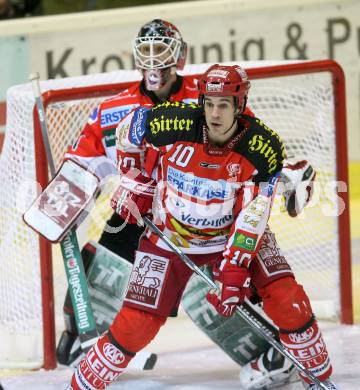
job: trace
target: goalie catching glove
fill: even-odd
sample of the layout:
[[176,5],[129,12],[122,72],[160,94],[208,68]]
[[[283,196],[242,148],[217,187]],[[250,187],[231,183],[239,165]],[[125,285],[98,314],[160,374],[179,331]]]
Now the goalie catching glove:
[[220,262],[215,264],[213,270],[214,279],[222,283],[220,300],[217,295],[211,292],[208,292],[206,298],[215,308],[218,313],[223,316],[228,317],[232,316],[235,311],[237,306],[242,303],[245,299],[251,295],[250,282],[250,276],[248,270],[245,268],[234,265],[225,259]]
[[152,204],[156,186],[153,179],[151,179],[141,174],[139,170],[135,169],[129,171],[120,178],[120,185],[114,194],[111,200],[111,207],[126,221],[131,224],[136,224],[143,225],[142,216],[150,213],[152,208]]
[[308,161],[302,160],[292,164],[288,163],[284,165],[284,167],[281,173],[281,179],[285,186],[283,197],[286,210],[291,217],[295,217],[303,211],[303,210],[310,201],[314,190],[314,180],[316,175],[315,171]]

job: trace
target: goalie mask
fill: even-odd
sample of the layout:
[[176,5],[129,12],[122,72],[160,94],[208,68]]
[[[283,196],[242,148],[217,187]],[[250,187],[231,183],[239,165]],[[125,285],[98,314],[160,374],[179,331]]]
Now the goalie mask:
[[235,99],[235,108],[239,109],[238,114],[243,112],[246,105],[248,92],[250,87],[250,83],[246,71],[238,65],[228,66],[216,64],[211,66],[199,80],[198,84],[199,96],[199,104],[203,106],[204,98],[205,95],[212,96],[233,96]]
[[173,24],[160,19],[155,19],[150,22],[142,26],[134,42],[133,51],[136,68],[142,72],[147,90],[157,90],[166,84],[171,74],[176,72],[176,69],[182,70],[186,62],[187,46],[183,40],[179,31]]

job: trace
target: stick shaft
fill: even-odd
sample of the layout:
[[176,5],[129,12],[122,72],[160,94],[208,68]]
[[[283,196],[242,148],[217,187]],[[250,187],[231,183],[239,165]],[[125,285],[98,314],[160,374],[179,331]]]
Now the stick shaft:
[[46,120],[46,115],[41,96],[40,87],[39,77],[39,73],[34,73],[30,75],[30,77],[36,106],[39,119],[40,126],[44,145],[47,159],[50,169],[51,177],[55,176],[56,171],[54,161],[52,154],[51,147],[49,139],[49,135]]

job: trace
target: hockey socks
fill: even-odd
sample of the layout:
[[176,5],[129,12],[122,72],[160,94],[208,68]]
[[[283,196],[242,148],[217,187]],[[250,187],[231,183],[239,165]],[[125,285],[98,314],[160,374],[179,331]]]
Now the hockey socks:
[[104,389],[118,377],[125,369],[135,354],[124,350],[115,340],[109,332],[100,337],[97,342],[89,351],[85,357],[80,363],[72,377],[71,384],[68,388],[68,390],[93,390]]
[[[332,368],[325,343],[316,321],[313,318],[309,323],[302,328],[296,331],[280,331],[280,339],[282,343],[300,363],[321,381],[329,378],[332,372]],[[308,378],[299,373],[304,382],[310,382]]]

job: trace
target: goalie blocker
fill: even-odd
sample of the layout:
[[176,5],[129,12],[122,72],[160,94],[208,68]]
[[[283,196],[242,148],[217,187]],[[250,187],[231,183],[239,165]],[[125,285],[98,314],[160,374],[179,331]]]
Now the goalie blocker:
[[84,168],[76,162],[72,160],[66,160],[62,165],[54,177],[42,193],[38,197],[24,214],[23,218],[26,224],[38,233],[50,241],[54,243],[60,242],[75,224],[80,216],[96,196],[99,190],[99,179],[96,175]]

